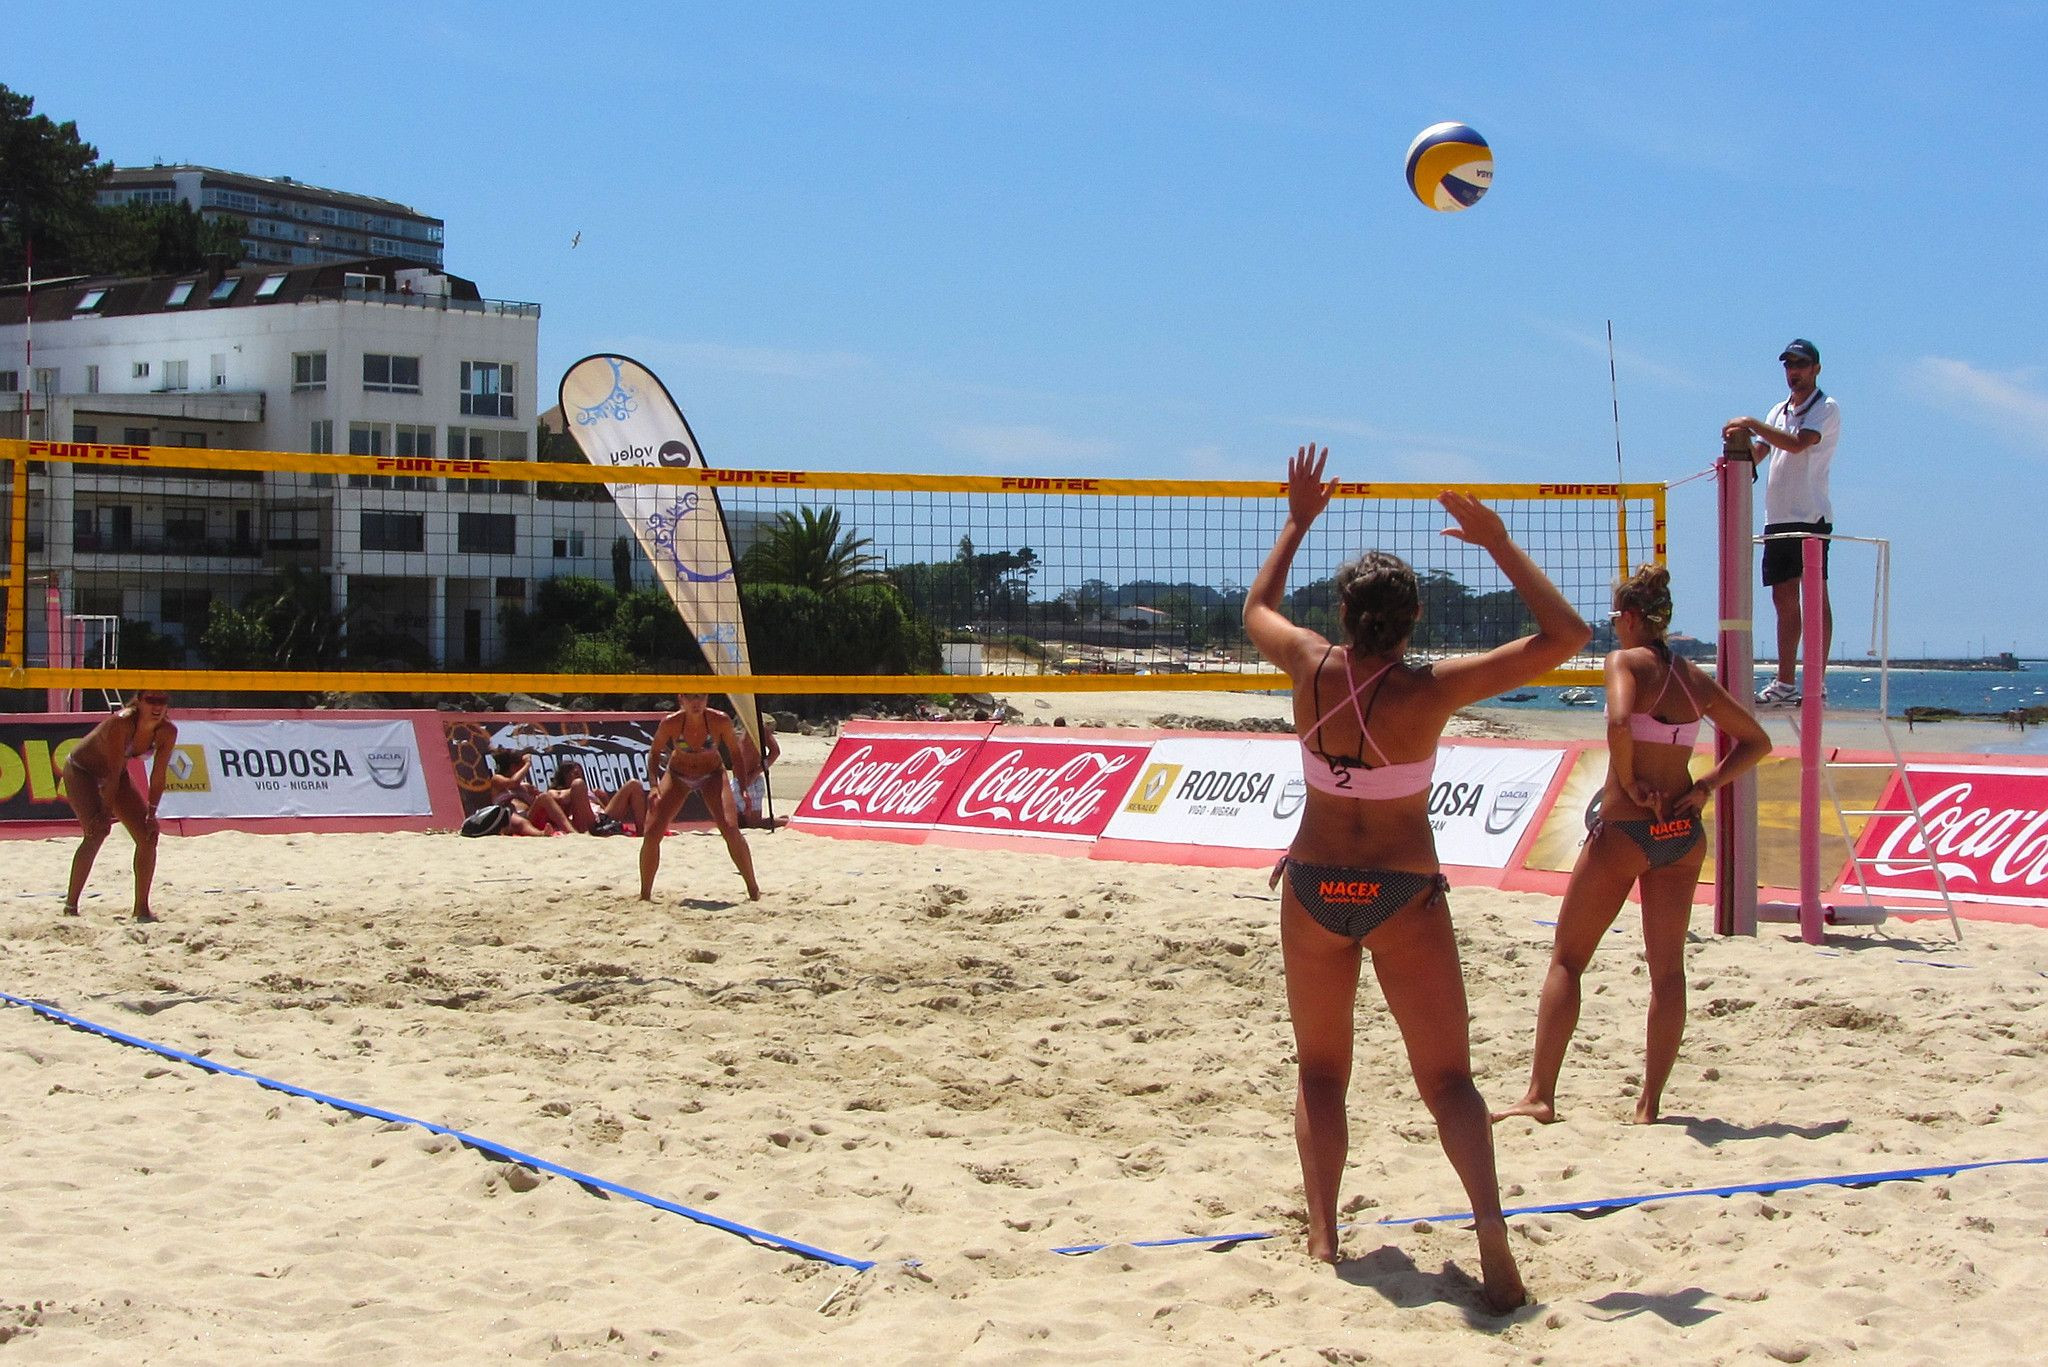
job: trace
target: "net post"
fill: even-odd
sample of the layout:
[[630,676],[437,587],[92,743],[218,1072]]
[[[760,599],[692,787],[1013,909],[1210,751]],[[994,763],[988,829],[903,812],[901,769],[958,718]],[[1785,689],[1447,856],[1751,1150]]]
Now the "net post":
[[[1754,695],[1752,537],[1754,454],[1747,436],[1739,433],[1724,438],[1724,453],[1716,465],[1718,495],[1720,567],[1717,679],[1724,689],[1744,703]],[[1757,780],[1753,769],[1720,788],[1715,795],[1715,927],[1718,934],[1755,936],[1757,929]],[[1734,748],[1733,739],[1716,731],[1716,757],[1723,760]]]
[[11,495],[8,508],[9,558],[5,583],[8,590],[6,620],[0,635],[0,663],[17,672],[26,666],[25,642],[26,638],[28,464],[25,444],[11,458]]
[[1801,539],[1802,571],[1801,575],[1803,679],[1800,734],[1800,936],[1806,944],[1820,944],[1823,939],[1824,912],[1820,892],[1821,788],[1823,697],[1825,687],[1823,558],[1826,544],[1824,537],[1809,535]]

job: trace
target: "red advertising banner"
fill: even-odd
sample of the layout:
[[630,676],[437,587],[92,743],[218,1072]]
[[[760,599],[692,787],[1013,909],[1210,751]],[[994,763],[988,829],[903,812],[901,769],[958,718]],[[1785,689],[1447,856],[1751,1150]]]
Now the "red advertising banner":
[[1151,738],[1133,742],[1114,739],[1112,733],[999,728],[985,739],[937,821],[938,830],[1004,836],[1027,836],[1091,842],[1100,835],[1137,778],[1152,745]]
[[[1907,768],[1929,845],[1924,845],[1909,818],[1890,816],[1873,818],[1857,844],[1858,857],[1876,861],[1863,867],[1872,891],[1931,899],[1938,896],[1935,872],[1925,861],[1937,860],[1953,899],[2013,905],[2048,906],[2048,770],[2037,768],[1971,767],[1924,767],[1915,763]],[[1879,807],[1897,810],[1908,805],[1902,780],[1894,776]]]
[[843,728],[827,761],[792,817],[795,825],[830,829],[830,833],[904,841],[922,841],[938,822],[971,767],[970,763],[993,728],[993,724],[871,723]]

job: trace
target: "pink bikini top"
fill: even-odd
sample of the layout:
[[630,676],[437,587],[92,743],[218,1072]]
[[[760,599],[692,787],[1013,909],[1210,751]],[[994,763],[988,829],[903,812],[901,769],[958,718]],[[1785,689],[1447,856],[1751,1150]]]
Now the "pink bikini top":
[[[1361,691],[1376,684],[1394,666],[1390,663],[1361,684],[1354,679],[1350,652],[1344,652],[1346,678],[1351,687],[1347,696],[1321,715],[1309,734],[1301,740],[1304,779],[1312,787],[1328,795],[1364,800],[1390,800],[1426,792],[1431,785],[1436,759],[1434,752],[1425,760],[1397,764],[1388,762],[1382,750],[1371,737],[1367,724],[1370,705],[1362,709],[1358,701]],[[1358,719],[1362,738],[1360,756],[1353,758],[1330,756],[1310,745],[1311,739],[1319,738],[1321,729],[1348,701]],[[1375,767],[1364,764],[1363,746],[1370,745],[1381,762]],[[1316,702],[1320,705],[1320,665],[1316,675]]]
[[[1677,660],[1667,656],[1665,661],[1667,669],[1666,679],[1657,696],[1648,707],[1632,713],[1628,719],[1630,734],[1637,741],[1678,745],[1690,748],[1695,744],[1701,724],[1700,710],[1683,678]],[[1662,721],[1652,715],[1675,679],[1681,692],[1696,714],[1692,720],[1678,723]]]

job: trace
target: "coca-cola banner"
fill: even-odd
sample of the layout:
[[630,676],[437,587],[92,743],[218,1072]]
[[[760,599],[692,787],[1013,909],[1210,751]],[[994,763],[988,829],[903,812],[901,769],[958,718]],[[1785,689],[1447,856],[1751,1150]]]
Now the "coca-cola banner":
[[[1937,861],[1952,898],[1977,902],[2037,906],[2048,905],[2048,769],[2007,767],[1926,767],[1912,764],[1907,770],[1927,837],[1924,845],[1910,818],[1894,816],[1873,817],[1857,844],[1858,857],[1876,861],[1863,867],[1873,892],[1928,898],[1938,896],[1935,872],[1927,861]],[[1893,811],[1908,806],[1902,779],[1894,776],[1879,807]],[[1843,885],[1854,886],[1853,874]]]
[[937,823],[939,830],[1092,841],[1100,835],[1140,772],[1152,742],[1115,740],[1114,733],[1011,728],[997,730],[987,737],[969,764],[966,776],[952,792]]
[[843,729],[828,759],[794,814],[794,824],[824,828],[838,834],[870,833],[893,839],[922,839],[943,816],[993,725],[987,724],[872,723]]
[[[1292,841],[1306,793],[1298,741],[1290,738],[1263,736],[1234,739],[1210,737],[1168,738],[1155,743],[1131,795],[1103,831],[1106,839],[1245,850],[1281,851]],[[1535,818],[1566,751],[1561,748],[1447,744],[1439,747],[1428,809],[1439,856],[1445,864],[1504,869]]]

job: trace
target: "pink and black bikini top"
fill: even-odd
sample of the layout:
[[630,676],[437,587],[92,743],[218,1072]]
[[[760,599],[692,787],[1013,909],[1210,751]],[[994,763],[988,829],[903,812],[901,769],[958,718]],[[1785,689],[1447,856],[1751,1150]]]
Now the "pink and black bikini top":
[[[1349,693],[1329,710],[1322,713],[1307,737],[1301,739],[1304,777],[1309,786],[1329,795],[1364,800],[1390,800],[1426,792],[1431,785],[1436,759],[1434,752],[1425,760],[1396,764],[1388,762],[1382,750],[1372,738],[1367,724],[1371,705],[1376,702],[1378,687],[1374,687],[1393,666],[1391,662],[1362,683],[1355,680],[1350,652],[1343,653]],[[1362,741],[1358,757],[1330,756],[1311,745],[1331,716],[1349,703],[1360,725]],[[1369,744],[1379,759],[1377,767],[1365,764],[1362,749]],[[1372,699],[1361,709],[1358,698],[1366,688],[1373,688]],[[1315,676],[1316,704],[1320,706],[1320,665]]]
[[[1700,709],[1684,680],[1676,659],[1666,656],[1666,680],[1648,707],[1634,712],[1628,718],[1630,734],[1637,741],[1678,745],[1690,748],[1695,744],[1701,724]],[[1689,721],[1673,723],[1660,720],[1652,715],[1675,679],[1681,692],[1696,715]]]

